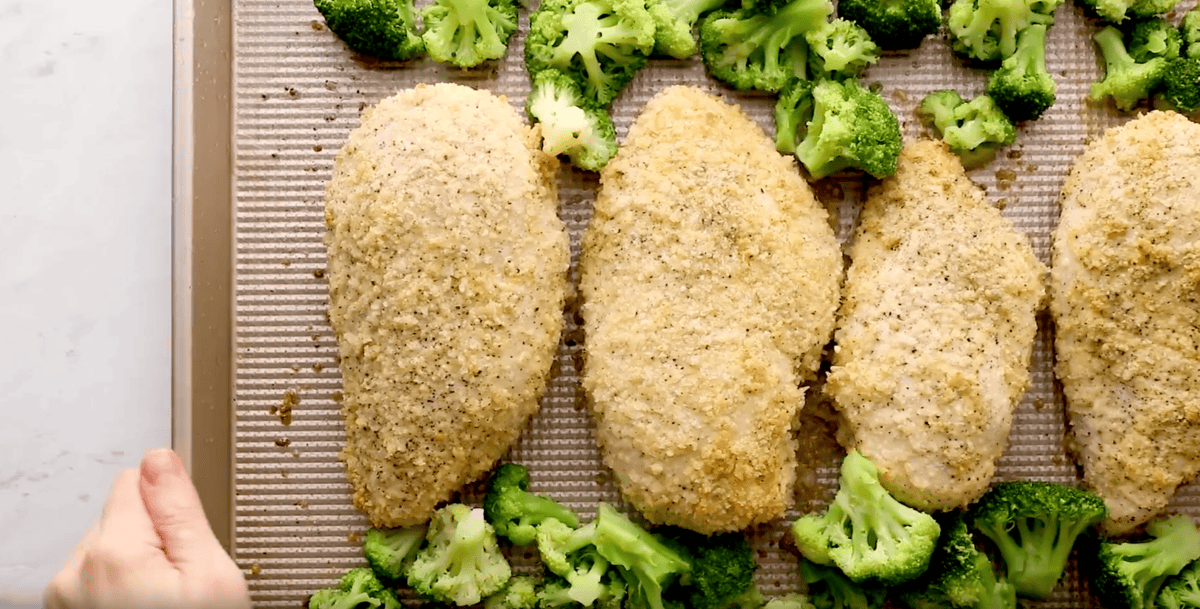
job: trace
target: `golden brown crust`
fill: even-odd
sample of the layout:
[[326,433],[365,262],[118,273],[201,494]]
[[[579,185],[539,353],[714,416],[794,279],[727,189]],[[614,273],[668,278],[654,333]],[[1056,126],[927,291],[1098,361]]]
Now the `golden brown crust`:
[[639,115],[619,153],[603,171],[593,219],[585,235],[581,260],[581,285],[587,346],[583,383],[598,419],[598,440],[626,498],[652,522],[677,524],[702,532],[730,531],[782,517],[792,498],[796,445],[790,429],[803,401],[802,382],[812,378],[832,329],[842,257],[828,217],[790,159],[777,153],[767,135],[736,107],[691,87],[671,87],[656,95]]
[[980,496],[990,484],[997,460],[1006,446],[1014,409],[1030,383],[1029,368],[1038,312],[1044,298],[1044,267],[1036,257],[1028,239],[987,202],[981,190],[969,180],[957,158],[939,140],[908,143],[900,156],[898,172],[869,192],[852,249],[837,333],[835,356],[826,389],[849,424],[854,446],[878,464],[885,487],[906,503],[927,510],[963,507]]
[[504,98],[458,85],[440,84],[406,90],[369,110],[338,156],[326,195],[330,321],[338,334],[348,439],[342,455],[354,492],[353,501],[376,526],[405,526],[427,521],[435,508],[465,484],[486,473],[518,437],[544,389],[561,330],[569,255],[566,234],[558,218],[552,160],[540,152],[536,136]]
[[1057,374],[1062,382],[1076,451],[1082,462],[1085,483],[1106,500],[1112,517],[1103,525],[1108,533],[1122,533],[1148,520],[1165,507],[1178,486],[1192,479],[1200,469],[1200,306],[1197,289],[1200,284],[1200,127],[1177,113],[1155,111],[1110,130],[1082,153],[1063,185],[1061,221],[1054,235],[1051,308],[1056,320]]

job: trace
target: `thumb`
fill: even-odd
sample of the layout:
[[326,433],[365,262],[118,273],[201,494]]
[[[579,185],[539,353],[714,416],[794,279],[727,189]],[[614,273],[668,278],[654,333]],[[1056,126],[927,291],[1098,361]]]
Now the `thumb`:
[[225,553],[213,534],[205,515],[197,492],[185,470],[182,461],[175,452],[169,449],[158,449],[147,453],[142,460],[140,471],[140,487],[142,498],[155,530],[162,539],[164,550],[169,560],[179,568],[185,568],[191,563],[209,563],[214,552]]

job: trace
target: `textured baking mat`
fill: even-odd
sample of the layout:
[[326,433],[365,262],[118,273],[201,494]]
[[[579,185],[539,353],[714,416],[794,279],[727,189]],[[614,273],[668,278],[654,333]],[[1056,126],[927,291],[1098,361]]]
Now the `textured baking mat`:
[[[323,190],[337,152],[366,106],[419,82],[453,81],[503,94],[519,110],[529,87],[522,63],[522,33],[515,35],[506,58],[484,69],[467,72],[422,60],[407,65],[378,63],[354,56],[325,26],[310,0],[238,0],[233,3],[234,34],[235,264],[235,558],[246,572],[256,607],[298,607],[313,590],[329,585],[347,568],[361,565],[360,536],[369,524],[350,504],[350,489],[337,456],[344,439],[335,338],[327,321],[323,211]],[[1048,38],[1048,64],[1059,85],[1058,101],[1040,121],[1020,127],[1018,142],[972,176],[1015,225],[1030,236],[1038,255],[1048,263],[1050,234],[1057,218],[1057,195],[1071,162],[1090,139],[1129,117],[1083,102],[1100,69],[1089,36],[1098,28],[1070,3],[1060,8]],[[601,463],[576,373],[582,338],[574,312],[567,310],[564,335],[541,411],[530,423],[509,458],[530,466],[533,490],[553,496],[589,518],[599,500],[623,505]],[[1052,376],[1051,330],[1044,317],[1033,355],[1032,385],[1017,411],[1009,448],[999,464],[997,479],[1075,480],[1076,470],[1064,452],[1064,410]],[[879,83],[908,137],[921,135],[914,107],[927,92],[951,87],[970,97],[982,91],[986,73],[962,66],[939,36],[910,52],[889,54],[864,74],[864,83]],[[737,103],[770,134],[773,97],[729,91],[707,77],[699,60],[655,60],[643,70],[612,107],[620,138],[652,94],[673,83],[692,83]],[[805,411],[795,515],[824,506],[835,486],[839,454],[819,403]],[[760,586],[768,596],[799,589],[795,558],[780,548],[785,522],[751,532],[758,553]],[[564,167],[560,173],[560,216],[570,232],[574,261],[597,185],[596,176]],[[851,179],[824,181],[816,186],[844,241],[854,226],[864,182]],[[1092,607],[1072,568],[1052,599],[1034,604],[1063,608]],[[1172,507],[1200,514],[1200,491],[1182,488]],[[536,558],[528,553],[512,557],[519,569],[528,568]],[[464,500],[478,501],[478,488],[465,491]]]

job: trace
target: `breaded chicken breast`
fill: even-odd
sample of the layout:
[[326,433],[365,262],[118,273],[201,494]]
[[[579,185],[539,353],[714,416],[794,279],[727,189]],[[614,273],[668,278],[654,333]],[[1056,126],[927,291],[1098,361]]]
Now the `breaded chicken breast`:
[[1165,507],[1178,486],[1193,479],[1200,468],[1200,222],[1200,126],[1175,113],[1153,112],[1108,131],[1078,158],[1065,183],[1061,200],[1061,220],[1054,235],[1051,308],[1056,324],[1056,371],[1063,387],[1074,446],[1082,465],[1084,482],[1105,500],[1111,516],[1102,526],[1110,534],[1123,533],[1153,517]]
[[459,85],[440,84],[403,91],[368,110],[339,154],[325,195],[331,320],[339,341],[347,437],[343,455],[356,504],[376,526],[406,526],[429,520],[437,504],[489,470],[518,437],[545,387],[561,331],[569,262],[568,237],[558,217],[553,160],[540,152],[537,137],[505,99]]
[[1037,328],[1036,314],[1044,300],[1044,265],[1036,258],[1028,238],[986,200],[983,191],[969,180],[956,156],[940,141],[908,142],[901,154],[897,173],[869,191],[851,251],[835,342],[834,358],[826,389],[848,426],[854,447],[877,463],[885,487],[903,502],[926,511],[963,507],[984,493],[992,479],[996,462],[1007,445],[1014,409],[1029,385],[1032,348]]
[[792,161],[776,152],[771,139],[739,109],[695,88],[678,86],[661,91],[644,107],[615,158],[603,170],[593,218],[585,234],[581,259],[581,292],[586,344],[583,384],[598,420],[598,438],[605,462],[613,471],[624,496],[652,522],[675,524],[705,533],[736,530],[783,516],[791,502],[796,463],[793,423],[804,401],[803,383],[813,377],[832,330],[841,273],[841,252],[828,218]]

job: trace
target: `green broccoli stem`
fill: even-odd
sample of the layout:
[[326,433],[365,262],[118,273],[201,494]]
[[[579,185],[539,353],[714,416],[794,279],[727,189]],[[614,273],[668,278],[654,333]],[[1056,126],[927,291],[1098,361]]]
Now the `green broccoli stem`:
[[606,591],[606,586],[601,580],[608,571],[609,562],[595,551],[589,551],[580,562],[585,568],[576,568],[574,574],[567,578],[571,585],[567,593],[571,599],[585,606],[590,606],[598,600]]
[[1151,95],[1152,91],[1160,85],[1166,65],[1166,59],[1159,57],[1150,58],[1144,62],[1138,62],[1129,49],[1120,30],[1110,25],[1092,36],[1105,62],[1105,77],[1092,85],[1088,98],[1093,101],[1098,101],[1110,96],[1117,108],[1123,111],[1129,111]]
[[863,535],[853,535],[856,554],[864,554],[874,550],[890,556],[898,552],[898,547],[911,536],[907,526],[913,524],[912,513],[924,515],[896,501],[880,483],[875,465],[866,457],[855,451],[846,456],[850,462],[840,483],[847,486],[849,493],[837,493],[835,500],[850,517],[854,530],[875,533]]
[[[832,158],[833,150],[822,150],[819,143],[829,111],[823,98],[814,96],[813,117],[808,123],[806,137],[796,146],[795,153],[800,158],[813,177],[819,179],[844,168],[849,164],[844,158],[834,163]],[[854,510],[847,506],[848,513],[855,514]],[[856,530],[860,523],[855,523]],[[839,496],[835,496],[836,503]],[[859,486],[864,482],[860,481]]]
[[454,551],[446,554],[449,559],[448,564],[454,565],[475,563],[483,552],[483,547],[486,536],[486,522],[482,510],[474,510],[465,518],[459,522],[454,532]]
[[814,86],[811,80],[795,79],[784,86],[774,107],[774,116],[776,129],[775,140],[776,148],[779,152],[795,154],[798,143],[798,136],[801,128],[806,126],[813,114],[813,101],[812,90]]
[[998,23],[997,38],[1001,57],[1009,57],[1015,53],[1017,45],[1017,37],[1021,30],[1032,22],[1052,22],[1053,17],[1043,17],[1033,13],[1025,2],[1014,2],[1010,0],[979,0],[975,14],[970,24],[963,33],[956,35],[960,40],[984,40]]
[[1138,589],[1145,591],[1145,600],[1151,600],[1166,577],[1181,569],[1187,561],[1179,558],[1175,540],[1168,538],[1157,538],[1141,544],[1117,544],[1111,552],[1127,565],[1138,565],[1129,571]]
[[714,10],[723,6],[726,0],[659,0],[662,4],[666,6],[677,19],[688,24],[694,24],[699,19],[700,15],[709,11]]
[[980,118],[966,120],[953,131],[953,137],[954,143],[950,147],[967,151],[972,151],[980,148],[983,144],[989,140],[985,125],[984,120]]
[[673,550],[669,548],[651,534],[605,503],[600,503],[595,523],[594,543],[599,553],[611,562],[624,568],[637,571],[660,583],[664,583],[674,574],[686,568],[686,562]]
[[514,504],[521,510],[523,515],[519,518],[519,523],[526,526],[535,525],[548,519],[556,519],[572,527],[578,526],[578,519],[574,512],[548,497],[527,493],[523,493],[514,499]]
[[604,502],[598,505],[594,543],[598,553],[611,563],[628,571],[638,582],[651,609],[663,609],[662,591],[672,578],[690,569],[688,562],[675,551],[664,544],[653,535]]
[[594,519],[593,521],[573,531],[565,547],[568,553],[576,551],[590,545],[594,545],[598,522]]
[[763,54],[763,64],[767,72],[776,70],[782,64],[781,55],[795,41],[803,46],[802,33],[816,28],[825,22],[829,14],[827,2],[795,0],[783,6],[775,15],[758,15],[738,21],[735,38],[746,40],[742,44],[748,48],[758,48]]
[[834,499],[851,519],[853,531],[875,531],[880,533],[872,535],[852,535],[856,553],[860,555],[875,551],[877,547],[882,547],[885,554],[892,555],[896,550],[897,540],[905,538],[908,534],[903,525],[904,520],[898,512],[889,509],[892,505],[891,499],[880,484],[859,467],[849,468],[853,474],[843,477],[843,483],[848,485],[849,493],[839,493]]
[[796,152],[798,127],[801,121],[800,112],[790,109],[777,106],[775,110],[775,121],[776,129],[775,142],[777,151],[784,153],[792,153]]
[[1132,68],[1137,63],[1129,53],[1124,42],[1123,35],[1120,30],[1112,26],[1107,26],[1092,37],[1098,47],[1105,64],[1105,71],[1106,77]]
[[1033,24],[1026,28],[1017,39],[1017,46],[1015,54],[1020,72],[1027,74],[1041,74],[1048,73],[1046,58],[1046,48],[1048,27],[1043,24]]
[[996,576],[993,566],[985,554],[979,553],[976,558],[976,568],[980,575],[984,593],[975,609],[1013,609],[1017,608],[1016,589],[1012,584]]
[[1159,30],[1149,34],[1146,41],[1145,47],[1147,51],[1156,56],[1160,55],[1168,49],[1168,37],[1165,31]]
[[995,543],[1003,558],[1008,580],[1020,595],[1043,600],[1050,596],[1064,570],[1075,540],[1090,525],[1090,521],[1048,516],[1046,521],[1031,517],[1016,519],[1015,536],[993,522],[981,522],[977,524],[980,531]]
[[586,2],[577,5],[571,13],[564,14],[561,19],[563,29],[566,33],[560,45],[554,50],[552,65],[562,70],[567,70],[575,56],[579,56],[590,79],[599,83],[607,78],[599,61],[599,54],[619,63],[627,63],[633,61],[633,57],[618,50],[615,45],[621,44],[630,38],[635,37],[636,33],[623,26],[618,15],[603,16],[601,7],[592,3]]

